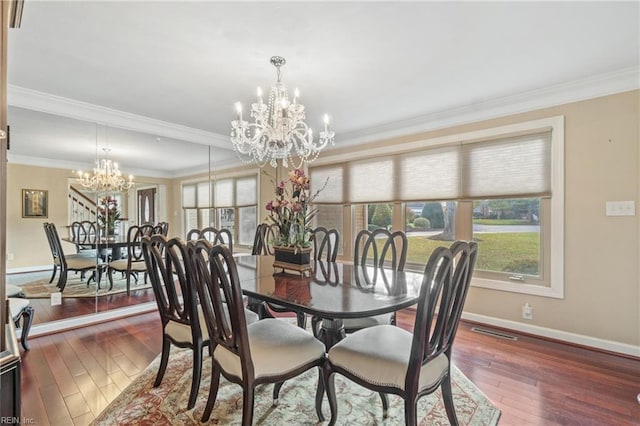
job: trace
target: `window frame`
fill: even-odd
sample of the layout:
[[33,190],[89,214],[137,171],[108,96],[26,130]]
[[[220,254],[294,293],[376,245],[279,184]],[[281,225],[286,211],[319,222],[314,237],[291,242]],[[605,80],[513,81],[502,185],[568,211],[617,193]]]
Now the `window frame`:
[[[548,214],[540,214],[541,227],[542,274],[549,277],[545,284],[531,284],[502,279],[474,276],[471,285],[474,287],[554,298],[564,299],[564,136],[565,130],[564,116],[555,116],[546,118],[462,133],[453,134],[429,139],[422,139],[400,144],[374,147],[365,151],[366,155],[355,158],[352,152],[325,156],[316,160],[310,169],[373,158],[423,150],[427,148],[462,143],[471,143],[542,131],[551,130],[551,195],[549,199]],[[405,200],[389,200],[389,202],[402,203],[402,208],[394,209],[393,223],[404,223]],[[467,239],[472,238],[472,213],[470,213],[468,230],[459,231],[462,226],[456,226],[456,238]],[[352,220],[345,221],[344,236],[345,243],[355,237]],[[347,171],[342,177],[344,189],[348,187],[349,175]],[[341,204],[349,207],[356,204],[345,200]],[[469,203],[474,200],[460,199],[457,204]]]
[[[215,179],[205,179],[185,181],[181,183],[181,196],[180,201],[183,212],[183,228],[186,228],[186,215],[188,210],[196,210],[197,216],[198,230],[210,226],[219,227],[219,216],[222,209],[232,209],[234,217],[233,234],[234,247],[243,248],[251,247],[247,245],[239,244],[239,209],[249,207],[255,207],[256,211],[256,223],[258,220],[259,189],[260,181],[257,173],[249,173],[222,177]],[[238,204],[236,200],[236,181],[249,178],[255,179],[256,185],[255,204]],[[216,206],[216,182],[231,180],[232,203],[228,206]],[[198,207],[198,184],[210,182],[211,193],[210,196],[210,206],[204,207]],[[184,187],[193,187],[195,191],[195,203],[193,207],[184,207]],[[201,210],[209,210],[209,217],[213,219],[213,223],[209,223],[205,224],[201,223]],[[183,229],[185,235],[191,229]]]

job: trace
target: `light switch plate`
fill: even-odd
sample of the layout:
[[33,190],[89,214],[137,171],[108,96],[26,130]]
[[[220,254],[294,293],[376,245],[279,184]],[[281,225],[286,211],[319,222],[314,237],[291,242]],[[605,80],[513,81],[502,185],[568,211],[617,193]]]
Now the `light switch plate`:
[[606,201],[606,216],[635,216],[635,201]]
[[62,304],[62,296],[61,292],[54,292],[52,293],[51,294],[51,306],[60,305]]

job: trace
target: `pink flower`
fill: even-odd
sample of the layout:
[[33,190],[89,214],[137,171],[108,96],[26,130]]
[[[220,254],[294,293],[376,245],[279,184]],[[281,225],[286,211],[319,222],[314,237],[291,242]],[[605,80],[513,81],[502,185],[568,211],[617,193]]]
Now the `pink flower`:
[[273,209],[273,201],[269,201],[266,206],[266,210],[268,211],[272,211]]
[[298,202],[294,202],[296,203],[293,203],[292,208],[293,212],[297,213],[302,211],[302,204]]

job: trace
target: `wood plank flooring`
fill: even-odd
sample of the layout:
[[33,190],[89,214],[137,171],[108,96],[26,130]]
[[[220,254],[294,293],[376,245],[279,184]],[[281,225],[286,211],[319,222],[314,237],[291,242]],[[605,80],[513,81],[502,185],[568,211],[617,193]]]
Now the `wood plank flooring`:
[[[461,322],[454,349],[454,362],[502,412],[501,425],[640,425],[640,405],[635,401],[640,388],[640,361],[584,349],[513,333],[519,340],[511,341],[472,332],[470,323]],[[138,375],[161,351],[161,332],[159,316],[153,312],[32,339],[30,352],[23,352],[23,374],[22,415],[40,425],[86,425]],[[398,325],[410,330],[413,320],[413,311],[407,310],[397,314]]]

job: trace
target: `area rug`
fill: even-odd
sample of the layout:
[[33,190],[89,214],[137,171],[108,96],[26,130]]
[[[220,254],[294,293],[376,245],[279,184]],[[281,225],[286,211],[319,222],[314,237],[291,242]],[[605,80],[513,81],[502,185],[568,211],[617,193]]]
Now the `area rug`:
[[[206,404],[210,380],[211,360],[205,349],[201,386],[195,407],[190,410],[186,409],[191,384],[192,354],[190,350],[172,348],[168,366],[161,385],[156,388],[152,388],[160,361],[160,355],[93,421],[93,425],[198,425]],[[256,388],[253,425],[304,425],[327,424],[330,416],[326,396],[322,411],[327,418],[324,423],[319,423],[315,410],[315,391],[318,378],[317,369],[312,369],[297,378],[287,381],[281,389],[278,406],[272,406],[272,385],[262,385]],[[367,390],[336,374],[335,385],[339,404],[337,424],[343,425],[404,424],[403,400],[394,395],[389,395],[389,419],[383,420],[381,402],[378,394]],[[463,425],[497,425],[501,412],[453,365],[453,391],[458,421]],[[242,417],[242,391],[240,387],[221,378],[217,400],[208,424],[240,425]],[[418,414],[419,418],[418,424],[441,425],[449,424],[439,390],[419,400]]]
[[[97,285],[93,280],[87,287],[87,279],[90,275],[90,271],[87,275],[85,279],[81,279],[79,273],[69,272],[66,285],[62,293],[62,297],[67,298],[72,298],[91,297],[109,295],[126,292],[126,279],[121,278],[122,274],[118,272],[114,274],[113,289],[109,291],[109,282],[107,276],[103,274],[100,287],[96,292]],[[19,285],[26,298],[50,298],[51,293],[59,291],[56,286],[57,285],[58,275],[57,274],[54,280],[51,284],[48,279],[42,279]],[[149,279],[145,285],[143,275],[141,275],[136,286],[135,279],[131,278],[130,288],[132,292],[137,290],[151,288]]]

